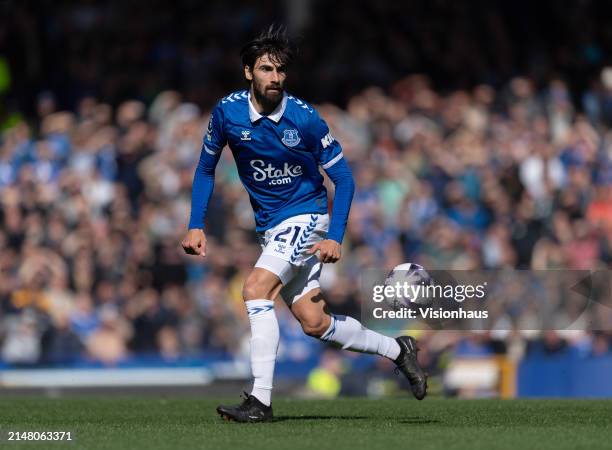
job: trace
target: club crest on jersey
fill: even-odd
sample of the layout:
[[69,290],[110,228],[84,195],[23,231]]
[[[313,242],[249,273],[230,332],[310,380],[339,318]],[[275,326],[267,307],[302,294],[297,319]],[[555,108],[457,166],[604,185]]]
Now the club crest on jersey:
[[289,147],[293,147],[297,146],[300,142],[301,140],[299,136],[298,131],[294,129],[286,129],[288,130],[284,130],[283,135],[282,142]]

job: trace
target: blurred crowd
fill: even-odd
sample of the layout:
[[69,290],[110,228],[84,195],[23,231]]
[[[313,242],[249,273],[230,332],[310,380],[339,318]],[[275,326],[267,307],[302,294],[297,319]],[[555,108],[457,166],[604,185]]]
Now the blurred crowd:
[[32,112],[33,100],[45,89],[57,96],[61,109],[73,109],[82,97],[92,95],[116,106],[126,98],[136,98],[149,104],[158,92],[168,89],[179,89],[188,101],[208,107],[242,82],[238,52],[243,44],[272,22],[286,23],[302,44],[291,81],[305,98],[315,102],[330,101],[344,107],[351,97],[370,85],[387,86],[410,72],[429,74],[436,88],[449,90],[485,83],[498,88],[516,74],[525,74],[541,88],[551,76],[561,73],[573,91],[586,89],[598,82],[598,68],[611,63],[612,39],[608,18],[612,13],[610,2],[593,0],[562,2],[551,0],[530,1],[478,0],[463,2],[440,0],[413,0],[409,2],[354,0],[335,0],[333,9],[326,0],[270,0],[255,2],[247,0],[211,0],[204,3],[191,0],[71,1],[63,0],[46,1],[6,1],[0,3],[0,58],[6,57],[14,73],[9,109]]
[[[216,184],[207,219],[209,249],[206,259],[184,255],[180,247],[188,219],[191,183],[210,109],[221,96],[244,85],[238,57],[240,45],[277,17],[307,41],[289,78],[293,93],[315,103],[341,144],[354,173],[357,187],[340,263],[324,267],[321,282],[334,313],[360,316],[359,276],[369,268],[389,269],[405,261],[419,262],[429,269],[609,269],[612,259],[612,68],[605,68],[612,46],[607,2],[447,2],[411,2],[409,11],[401,2],[342,2],[330,9],[327,2],[209,2],[204,6],[183,0],[174,2],[0,2],[0,364],[18,366],[86,363],[116,365],[140,358],[173,362],[207,353],[245,355],[248,350],[248,325],[241,296],[242,284],[259,254],[251,208],[228,151],[224,152],[216,172]],[[529,354],[577,353],[589,356],[610,354],[610,307],[598,305],[567,330],[539,332],[526,320],[539,296],[533,286],[519,286],[513,303],[493,317],[498,332],[417,332],[423,345],[422,358],[431,374],[442,369],[449,356],[506,354],[517,361]],[[302,358],[315,341],[303,335],[287,309],[278,305],[285,353]],[[337,355],[326,351],[321,364],[335,374],[341,370]],[[329,374],[313,373],[314,386]]]
[[[18,122],[3,133],[0,143],[0,360],[15,365],[70,363],[79,360],[116,364],[136,355],[151,355],[170,361],[208,351],[244,353],[248,327],[241,295],[242,284],[259,254],[251,208],[229,152],[224,152],[217,168],[215,192],[207,215],[208,257],[184,256],[179,243],[186,230],[192,179],[209,113],[183,100],[177,91],[164,91],[148,106],[137,100],[124,101],[115,109],[93,97],[82,98],[75,111],[58,111],[52,97],[40,97],[35,120]],[[612,69],[601,71],[602,90],[583,92],[579,114],[562,79],[554,79],[540,91],[529,78],[515,77],[500,91],[484,85],[443,95],[432,89],[429,78],[414,74],[395,83],[388,92],[372,87],[351,98],[346,109],[323,103],[318,108],[343,147],[357,182],[341,263],[325,266],[321,280],[333,312],[360,317],[359,277],[367,268],[390,268],[408,260],[432,269],[606,269],[612,261],[612,133],[607,125],[612,119]],[[492,335],[485,333],[421,333],[431,365],[447,350],[472,354],[509,352],[507,342],[518,336],[524,350],[557,351],[576,346],[597,354],[609,352],[610,332],[591,333],[574,329],[570,332]],[[279,307],[280,320],[291,339],[302,339],[287,309]],[[521,327],[514,321],[507,330]]]

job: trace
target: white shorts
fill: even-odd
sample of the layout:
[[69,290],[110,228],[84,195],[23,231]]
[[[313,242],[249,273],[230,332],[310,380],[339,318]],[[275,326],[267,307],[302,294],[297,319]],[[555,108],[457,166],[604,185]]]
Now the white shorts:
[[308,254],[307,251],[317,242],[326,239],[329,223],[329,216],[325,214],[306,214],[289,218],[272,228],[258,234],[258,238],[263,250],[255,266],[268,270],[278,276],[283,285],[280,293],[284,301],[290,305],[311,290],[319,287],[319,281],[322,265],[315,254]]

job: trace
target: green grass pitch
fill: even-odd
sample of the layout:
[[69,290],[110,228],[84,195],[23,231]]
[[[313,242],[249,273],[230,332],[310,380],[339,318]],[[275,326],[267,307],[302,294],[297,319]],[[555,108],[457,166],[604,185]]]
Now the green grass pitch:
[[[0,397],[0,429],[3,433],[0,448],[73,449],[247,449],[251,450],[348,449],[519,449],[612,449],[612,401],[604,400],[449,400],[429,398],[421,402],[404,398],[380,400],[357,399],[313,400],[274,399],[275,422],[262,424],[242,424],[221,421],[214,409],[220,401],[234,401],[239,399],[184,398],[120,397],[58,398]],[[71,431],[75,437],[72,443],[32,442],[28,443],[6,442],[7,430],[32,431]]]

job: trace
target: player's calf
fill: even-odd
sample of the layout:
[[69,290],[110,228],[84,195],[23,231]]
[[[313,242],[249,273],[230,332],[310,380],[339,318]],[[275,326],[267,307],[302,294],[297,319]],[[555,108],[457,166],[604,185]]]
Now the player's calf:
[[315,338],[321,338],[330,327],[332,318],[327,310],[326,305],[321,292],[319,289],[314,289],[292,304],[291,311],[300,323],[305,334]]
[[300,320],[300,323],[305,334],[312,337],[317,338],[321,338],[329,328],[331,321],[331,316],[325,314],[321,314],[323,315],[310,317],[304,320]]

